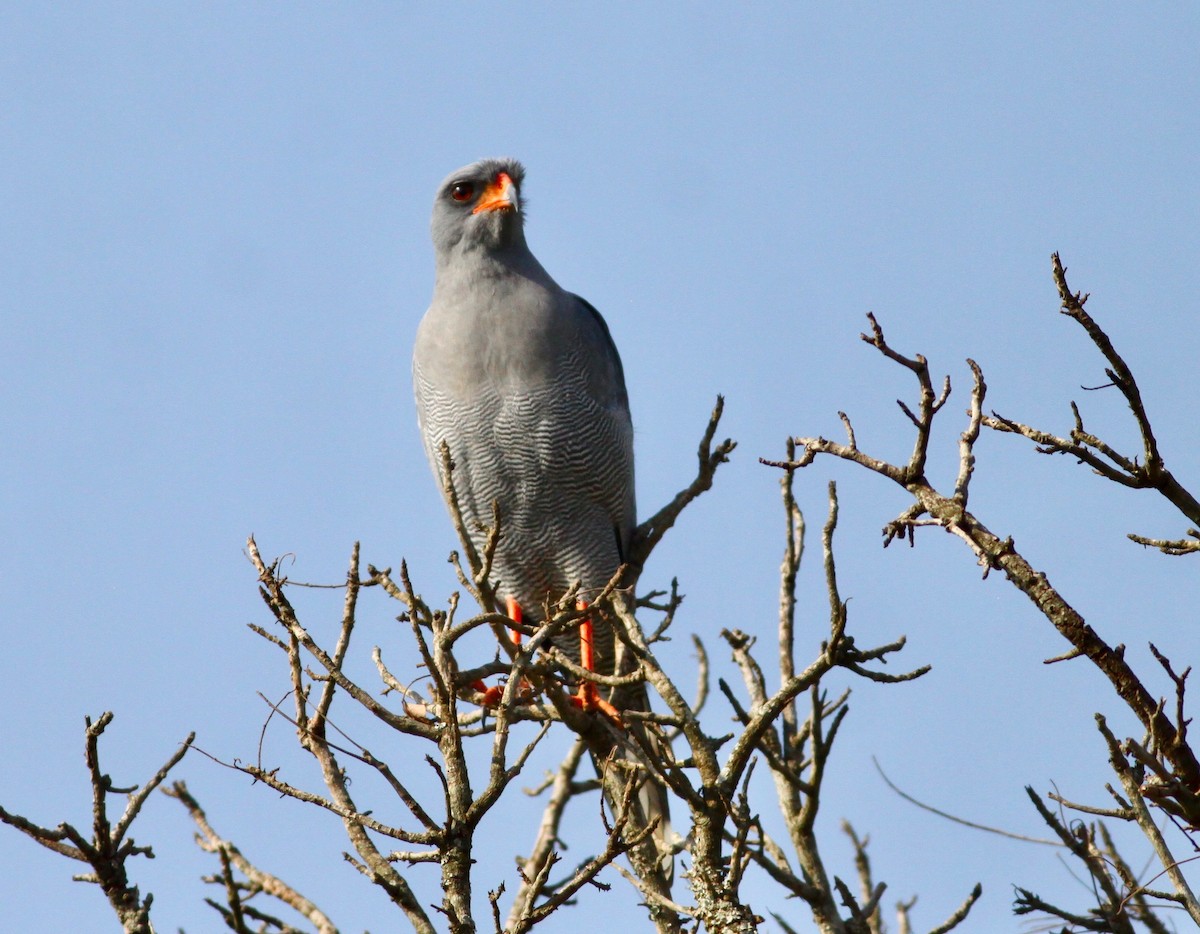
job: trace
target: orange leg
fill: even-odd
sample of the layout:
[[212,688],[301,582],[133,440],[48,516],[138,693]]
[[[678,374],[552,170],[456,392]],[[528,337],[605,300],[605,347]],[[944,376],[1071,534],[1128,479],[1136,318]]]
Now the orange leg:
[[[523,623],[523,612],[517,601],[512,597],[506,598],[506,609],[508,617],[514,622],[518,624]],[[511,637],[515,645],[520,645],[522,637],[521,629],[515,628],[510,631]]]
[[[619,711],[610,703],[600,696],[597,686],[593,681],[582,680],[576,693],[571,699],[573,704],[585,711],[599,711],[620,727],[624,725]],[[591,615],[587,614],[580,624],[580,655],[581,667],[590,672],[595,672],[593,636],[594,629]],[[580,600],[577,605],[578,610],[586,610],[588,605],[586,601]]]
[[[497,705],[503,695],[504,689],[502,685],[487,687],[480,681],[476,686],[484,694],[480,704],[485,707],[493,707]],[[511,596],[506,599],[506,611],[509,618],[515,623],[519,624],[523,623],[523,612],[517,600]],[[518,628],[510,629],[510,636],[515,644],[519,646],[521,642],[522,634]]]

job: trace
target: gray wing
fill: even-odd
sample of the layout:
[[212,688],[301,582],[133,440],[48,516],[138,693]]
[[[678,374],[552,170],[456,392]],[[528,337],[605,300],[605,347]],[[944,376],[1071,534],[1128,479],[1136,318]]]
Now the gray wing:
[[606,322],[597,309],[582,297],[568,293],[583,309],[595,337],[589,344],[591,377],[589,381],[596,402],[606,410],[611,432],[608,451],[597,451],[598,469],[608,475],[602,486],[612,494],[613,520],[617,535],[620,560],[624,561],[636,522],[636,507],[634,489],[633,432],[631,412],[621,359]]
[[619,353],[606,322],[600,313],[590,302],[573,293],[569,293],[571,297],[578,301],[588,313],[598,329],[602,337],[602,344],[606,356],[614,374],[613,383],[617,408],[623,410],[626,418],[630,417],[629,401],[625,383],[623,367]]

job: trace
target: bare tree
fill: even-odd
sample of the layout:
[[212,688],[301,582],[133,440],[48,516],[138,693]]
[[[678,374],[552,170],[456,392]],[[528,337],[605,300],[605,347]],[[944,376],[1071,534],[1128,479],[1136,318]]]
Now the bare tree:
[[[1165,930],[1161,906],[1179,906],[1200,924],[1200,910],[1172,848],[1189,847],[1200,815],[1200,767],[1188,741],[1184,701],[1187,674],[1154,649],[1174,696],[1158,699],[1116,646],[1109,645],[1030,562],[968,509],[977,438],[983,429],[1028,437],[1042,453],[1068,453],[1110,481],[1158,491],[1198,526],[1200,506],[1164,465],[1133,375],[1067,284],[1057,255],[1053,265],[1064,308],[1100,349],[1141,433],[1144,450],[1134,459],[1087,433],[1077,407],[1072,431],[1063,438],[983,410],[986,388],[980,367],[968,360],[973,379],[953,490],[938,490],[926,476],[932,424],[950,397],[949,379],[936,389],[926,359],[894,351],[873,315],[865,340],[917,381],[917,404],[899,403],[916,432],[910,461],[895,465],[860,450],[849,418],[842,413],[846,442],[806,436],[790,440],[780,468],[784,540],[776,639],[770,647],[735,629],[720,632],[724,664],[694,635],[697,667],[680,672],[663,663],[656,650],[681,621],[678,585],[637,595],[641,568],[684,509],[709,488],[735,444],[716,441],[723,403],[719,398],[698,448],[696,477],[639,528],[629,560],[590,605],[610,619],[623,651],[617,675],[603,676],[583,669],[553,647],[554,638],[580,622],[575,592],[545,610],[546,623],[512,641],[509,618],[498,612],[489,574],[504,518],[494,514],[483,551],[475,550],[457,509],[448,453],[444,473],[463,551],[451,557],[463,591],[478,611],[466,612],[458,595],[437,609],[421,598],[403,563],[397,573],[362,563],[353,547],[333,644],[313,636],[323,628],[293,601],[297,585],[250,540],[247,548],[272,625],[251,627],[277,649],[290,700],[272,707],[271,720],[286,719],[322,777],[316,789],[271,762],[227,762],[268,789],[324,811],[341,822],[352,851],[344,857],[391,902],[414,932],[519,934],[567,911],[584,887],[623,890],[641,903],[654,930],[749,934],[766,923],[744,882],[758,876],[790,896],[823,934],[883,934],[885,883],[877,879],[864,838],[844,820],[855,857],[844,869],[831,863],[819,817],[825,775],[839,732],[846,728],[851,685],[866,683],[884,688],[923,676],[928,665],[894,675],[881,667],[905,648],[903,635],[870,648],[857,645],[835,565],[838,490],[830,483],[818,565],[827,598],[827,626],[818,634],[797,626],[797,581],[804,569],[805,523],[792,491],[794,474],[825,454],[856,464],[906,489],[914,502],[884,528],[884,541],[915,540],[919,527],[940,527],[964,541],[985,571],[1001,570],[1070,644],[1056,662],[1087,657],[1146,730],[1143,737],[1119,739],[1096,717],[1118,784],[1108,788],[1113,806],[1097,807],[1029,793],[1040,815],[1093,882],[1097,903],[1082,909],[1061,908],[1019,888],[1014,911],[1049,916],[1071,929],[1102,931]],[[168,791],[194,818],[198,844],[217,858],[210,904],[230,930],[241,932],[337,931],[333,917],[245,855],[242,845],[217,833],[200,803],[177,781]],[[141,900],[125,871],[125,857],[143,851],[124,839],[142,801],[183,755],[187,742],[148,785],[132,792],[126,815],[114,830],[98,816],[93,842],[64,826],[52,831],[0,810],[1,817],[49,847],[90,863],[126,930],[149,931],[149,896]],[[484,866],[477,854],[513,844],[491,838],[488,817],[521,792],[518,780],[552,747],[559,763],[534,790],[543,803],[527,849],[508,872]],[[399,669],[374,647],[370,677],[354,676],[360,632],[392,600],[420,666]],[[605,692],[642,682],[656,699],[654,713],[629,712],[624,727],[573,707],[568,689],[585,679]],[[669,789],[679,836],[673,876],[636,801],[645,782]],[[1138,826],[1161,865],[1165,883],[1142,884],[1113,842],[1105,820]],[[1200,551],[1200,534],[1191,527],[1183,538],[1130,537],[1174,556]],[[472,635],[490,628],[500,649],[491,662],[466,668]],[[114,789],[99,771],[96,744],[106,718],[87,735],[97,808]],[[978,885],[928,931],[947,932],[964,921],[983,890]],[[894,905],[901,934],[913,931],[912,898]],[[371,750],[363,737],[386,736],[387,757]],[[494,705],[482,682],[498,677],[503,686]],[[773,915],[784,934],[802,921]],[[580,768],[589,755],[598,762],[594,779]],[[402,757],[436,779],[431,788]],[[1071,809],[1092,822],[1064,820]]]
[[[95,721],[85,717],[85,761],[91,784],[93,825],[90,840],[71,823],[63,822],[51,829],[0,808],[0,820],[14,827],[39,844],[74,861],[87,864],[91,871],[74,876],[75,880],[99,885],[116,915],[123,931],[133,934],[153,934],[149,913],[154,898],[149,892],[143,899],[136,884],[131,883],[127,864],[134,855],[154,858],[153,848],[136,844],[129,832],[147,799],[185,755],[195,738],[193,732],[144,785],[121,788],[101,768],[99,740],[114,718],[112,712],[105,712]],[[121,816],[114,825],[109,815],[108,803],[111,795],[126,795],[127,803]]]
[[[744,685],[738,692],[723,677],[716,682],[741,727],[732,734],[716,735],[700,719],[709,687],[708,655],[699,639],[701,697],[689,702],[653,650],[674,622],[681,599],[674,588],[635,599],[626,585],[685,507],[710,487],[716,471],[734,449],[731,441],[713,445],[723,406],[719,399],[698,450],[698,475],[673,500],[640,527],[630,561],[592,603],[613,619],[626,657],[619,676],[602,676],[584,670],[550,647],[553,636],[578,623],[575,594],[567,594],[518,645],[505,636],[511,622],[497,611],[489,584],[490,560],[503,527],[498,515],[482,554],[472,549],[451,487],[449,494],[467,561],[456,565],[461,585],[485,611],[459,623],[457,598],[444,610],[433,610],[418,596],[403,566],[398,578],[371,566],[363,577],[356,548],[351,561],[340,634],[332,651],[319,646],[299,620],[277,562],[266,563],[253,540],[248,545],[266,600],[284,636],[257,629],[287,655],[299,742],[320,762],[327,792],[302,791],[263,765],[240,767],[274,790],[330,810],[342,817],[364,873],[389,893],[417,930],[435,929],[414,892],[419,884],[395,865],[435,864],[440,868],[441,914],[451,932],[479,930],[473,910],[472,855],[484,816],[500,802],[554,723],[562,723],[579,737],[554,775],[534,846],[514,880],[500,880],[488,894],[494,931],[529,931],[612,865],[630,881],[658,931],[678,931],[695,921],[712,932],[754,932],[762,919],[740,894],[747,871],[760,871],[808,904],[822,931],[852,931],[878,925],[878,902],[884,887],[871,882],[865,852],[857,868],[867,892],[862,903],[823,864],[815,828],[825,765],[846,712],[847,690],[832,695],[822,680],[836,669],[882,684],[911,680],[928,669],[892,676],[874,666],[902,648],[904,640],[862,650],[847,633],[847,607],[839,595],[832,546],[838,504],[833,487],[822,544],[829,603],[829,631],[806,666],[798,662],[795,586],[803,552],[804,525],[787,476],[782,487],[787,528],[776,658],[780,687],[772,693],[749,636],[733,630],[720,633]],[[665,714],[628,714],[644,728],[629,731],[640,755],[607,758],[598,780],[611,806],[604,847],[562,879],[551,880],[551,870],[576,832],[565,816],[571,800],[596,787],[576,776],[584,749],[613,749],[608,719],[585,715],[569,703],[564,683],[586,678],[605,690],[643,680],[661,701]],[[361,589],[377,587],[402,604],[430,684],[423,694],[408,686],[375,654],[382,687],[400,700],[389,707],[344,672]],[[331,705],[339,693],[396,731],[429,744],[427,760],[443,787],[440,803],[424,801],[384,762],[342,734],[336,745],[327,738]],[[689,816],[686,877],[690,898],[680,900],[666,881],[649,836],[653,826],[638,826],[631,805],[641,782],[665,784]],[[410,815],[414,829],[381,823],[349,797],[346,758],[381,772]],[[789,839],[777,842],[765,831],[749,780],[758,764],[770,771]],[[505,653],[503,660],[465,671],[458,668],[459,641],[480,626],[492,626]],[[478,705],[482,677],[501,675],[506,686],[492,718]],[[523,720],[542,725],[532,740],[513,755],[509,749],[510,727]],[[470,761],[490,761],[485,787],[472,785]],[[413,849],[384,854],[376,839],[394,839]],[[638,612],[661,617],[649,632],[639,620]],[[503,911],[504,887],[511,883],[515,893]],[[977,890],[949,922],[966,914]],[[305,659],[316,660],[317,671],[306,671]]]
[[939,491],[926,475],[932,424],[952,393],[949,376],[936,391],[924,356],[908,357],[889,346],[874,315],[868,315],[872,331],[860,337],[891,361],[911,371],[919,386],[916,411],[902,401],[897,402],[916,430],[913,452],[907,464],[892,464],[860,450],[849,417],[839,412],[847,435],[844,443],[813,437],[797,438],[791,443],[802,452],[774,465],[791,471],[808,466],[824,454],[861,466],[906,489],[914,502],[884,528],[884,546],[900,539],[914,544],[918,527],[938,527],[960,538],[974,554],[985,576],[997,569],[1030,600],[1071,647],[1047,664],[1085,658],[1102,673],[1123,705],[1135,715],[1145,731],[1142,737],[1117,740],[1101,714],[1095,715],[1107,756],[1120,785],[1106,788],[1115,808],[1076,804],[1051,793],[1047,798],[1072,811],[1137,825],[1149,842],[1170,887],[1165,889],[1139,884],[1102,822],[1067,824],[1030,791],[1038,811],[1094,882],[1098,904],[1081,914],[1047,903],[1027,889],[1019,889],[1014,909],[1019,915],[1038,911],[1085,930],[1132,932],[1137,921],[1150,930],[1166,930],[1154,911],[1155,903],[1180,906],[1200,925],[1200,907],[1158,822],[1171,829],[1189,853],[1196,850],[1195,832],[1200,825],[1200,763],[1186,735],[1185,692],[1190,666],[1179,672],[1152,643],[1149,648],[1168,678],[1174,695],[1168,699],[1157,697],[1127,661],[1123,645],[1111,646],[1017,549],[1012,538],[995,533],[967,508],[975,461],[974,447],[982,428],[1026,437],[1040,454],[1068,454],[1105,479],[1130,488],[1156,490],[1191,523],[1184,538],[1156,538],[1130,532],[1130,540],[1177,557],[1200,551],[1200,503],[1167,468],[1134,375],[1101,327],[1084,308],[1088,295],[1071,291],[1058,253],[1052,256],[1052,271],[1065,315],[1079,324],[1105,359],[1105,374],[1123,397],[1143,443],[1140,455],[1127,455],[1087,430],[1078,406],[1071,402],[1074,425],[1065,437],[983,410],[987,387],[980,366],[968,359],[973,379],[966,425],[959,442],[959,467],[953,490]]

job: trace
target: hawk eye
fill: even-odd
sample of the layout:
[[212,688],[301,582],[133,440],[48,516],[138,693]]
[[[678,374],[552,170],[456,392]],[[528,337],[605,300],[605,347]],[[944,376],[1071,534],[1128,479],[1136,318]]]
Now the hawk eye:
[[462,203],[471,200],[474,195],[474,186],[469,182],[457,182],[451,188],[451,197],[456,201]]

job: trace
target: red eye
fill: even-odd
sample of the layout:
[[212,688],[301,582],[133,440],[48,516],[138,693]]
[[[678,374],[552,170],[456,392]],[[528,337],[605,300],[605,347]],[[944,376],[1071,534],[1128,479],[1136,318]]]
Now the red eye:
[[461,203],[466,202],[472,199],[474,195],[474,186],[468,182],[457,182],[451,188],[451,197],[456,201]]

